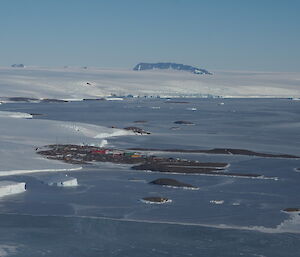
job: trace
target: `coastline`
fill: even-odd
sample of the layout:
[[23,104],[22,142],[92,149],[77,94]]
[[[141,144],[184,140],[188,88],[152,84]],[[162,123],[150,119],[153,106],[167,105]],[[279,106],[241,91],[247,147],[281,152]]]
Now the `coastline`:
[[[4,176],[24,174],[36,172],[65,171],[78,170],[78,167],[73,165],[56,161],[51,161],[38,157],[35,152],[36,148],[40,147],[46,143],[54,143],[59,139],[77,143],[89,142],[90,144],[99,145],[107,143],[106,139],[108,138],[129,135],[133,134],[129,131],[123,131],[123,130],[82,123],[77,123],[57,121],[32,119],[32,114],[1,111],[0,116],[1,129],[0,140],[1,149],[0,150],[0,160],[1,164],[0,171],[0,176]],[[29,167],[26,169],[23,167]]]

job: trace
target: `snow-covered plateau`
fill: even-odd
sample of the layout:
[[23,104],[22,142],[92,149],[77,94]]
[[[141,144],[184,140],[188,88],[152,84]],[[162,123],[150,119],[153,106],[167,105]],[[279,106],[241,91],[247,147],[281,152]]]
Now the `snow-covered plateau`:
[[181,96],[195,97],[209,95],[225,97],[289,97],[296,98],[300,97],[300,72],[270,72],[212,71],[214,75],[198,75],[182,71],[162,70],[136,71],[128,70],[106,69],[90,68],[86,69],[76,68],[59,68],[61,69],[30,67],[22,68],[0,67],[0,96],[5,97],[23,97],[44,98],[67,99],[97,98],[111,95],[156,96],[168,96],[172,97]]

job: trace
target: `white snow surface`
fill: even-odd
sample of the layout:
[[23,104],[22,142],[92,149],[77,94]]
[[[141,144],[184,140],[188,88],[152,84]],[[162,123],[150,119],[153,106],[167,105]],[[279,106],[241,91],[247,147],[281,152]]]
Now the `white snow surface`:
[[8,117],[13,118],[28,118],[26,119],[30,118],[28,119],[32,118],[32,115],[27,113],[15,112],[4,111],[0,111],[0,118],[4,118]]
[[300,72],[270,72],[212,71],[213,75],[198,75],[182,71],[175,71],[169,70],[165,71],[157,70],[141,71],[91,68],[87,69],[73,68],[61,68],[59,69],[49,68],[27,67],[23,69],[19,69],[0,67],[0,95],[4,97],[26,97],[43,98],[76,99],[106,97],[112,94],[119,95],[126,95],[130,94],[138,96],[150,95],[171,96],[196,96],[200,94],[208,94],[226,97],[292,97],[296,99],[300,97]]
[[[5,114],[0,115],[0,176],[4,176],[37,172],[47,172],[76,170],[81,168],[76,165],[67,164],[59,161],[51,160],[44,158],[36,153],[36,148],[49,144],[53,144],[57,143],[64,144],[86,144],[103,145],[107,144],[106,138],[125,135],[132,135],[133,133],[129,131],[81,123],[76,123],[57,121],[13,118],[12,113],[8,112]],[[28,117],[24,114],[19,116]]]

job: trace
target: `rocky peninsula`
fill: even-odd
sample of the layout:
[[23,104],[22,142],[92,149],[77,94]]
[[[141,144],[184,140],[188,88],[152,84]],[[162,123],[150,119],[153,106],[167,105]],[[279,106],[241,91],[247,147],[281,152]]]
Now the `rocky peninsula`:
[[137,151],[114,149],[93,146],[85,145],[64,145],[57,144],[53,145],[48,145],[43,149],[37,148],[37,154],[44,156],[48,159],[59,160],[73,164],[90,164],[93,162],[109,162],[119,164],[132,164],[131,169],[135,170],[160,172],[167,173],[190,174],[196,174],[209,175],[224,176],[245,177],[254,178],[263,177],[262,175],[249,173],[239,173],[229,172],[225,170],[229,165],[228,163],[214,162],[202,162],[169,157],[169,158],[145,154]]

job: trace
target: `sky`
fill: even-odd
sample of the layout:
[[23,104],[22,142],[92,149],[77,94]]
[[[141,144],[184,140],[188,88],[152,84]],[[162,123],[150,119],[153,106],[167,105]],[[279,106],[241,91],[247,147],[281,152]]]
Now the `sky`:
[[8,66],[14,63],[24,63],[25,65],[58,67],[63,66],[94,66],[102,68],[115,68],[130,69],[139,62],[174,62],[187,64],[210,70],[245,70],[268,71],[300,71],[300,0],[208,0],[65,0],[0,0],[0,66]]

